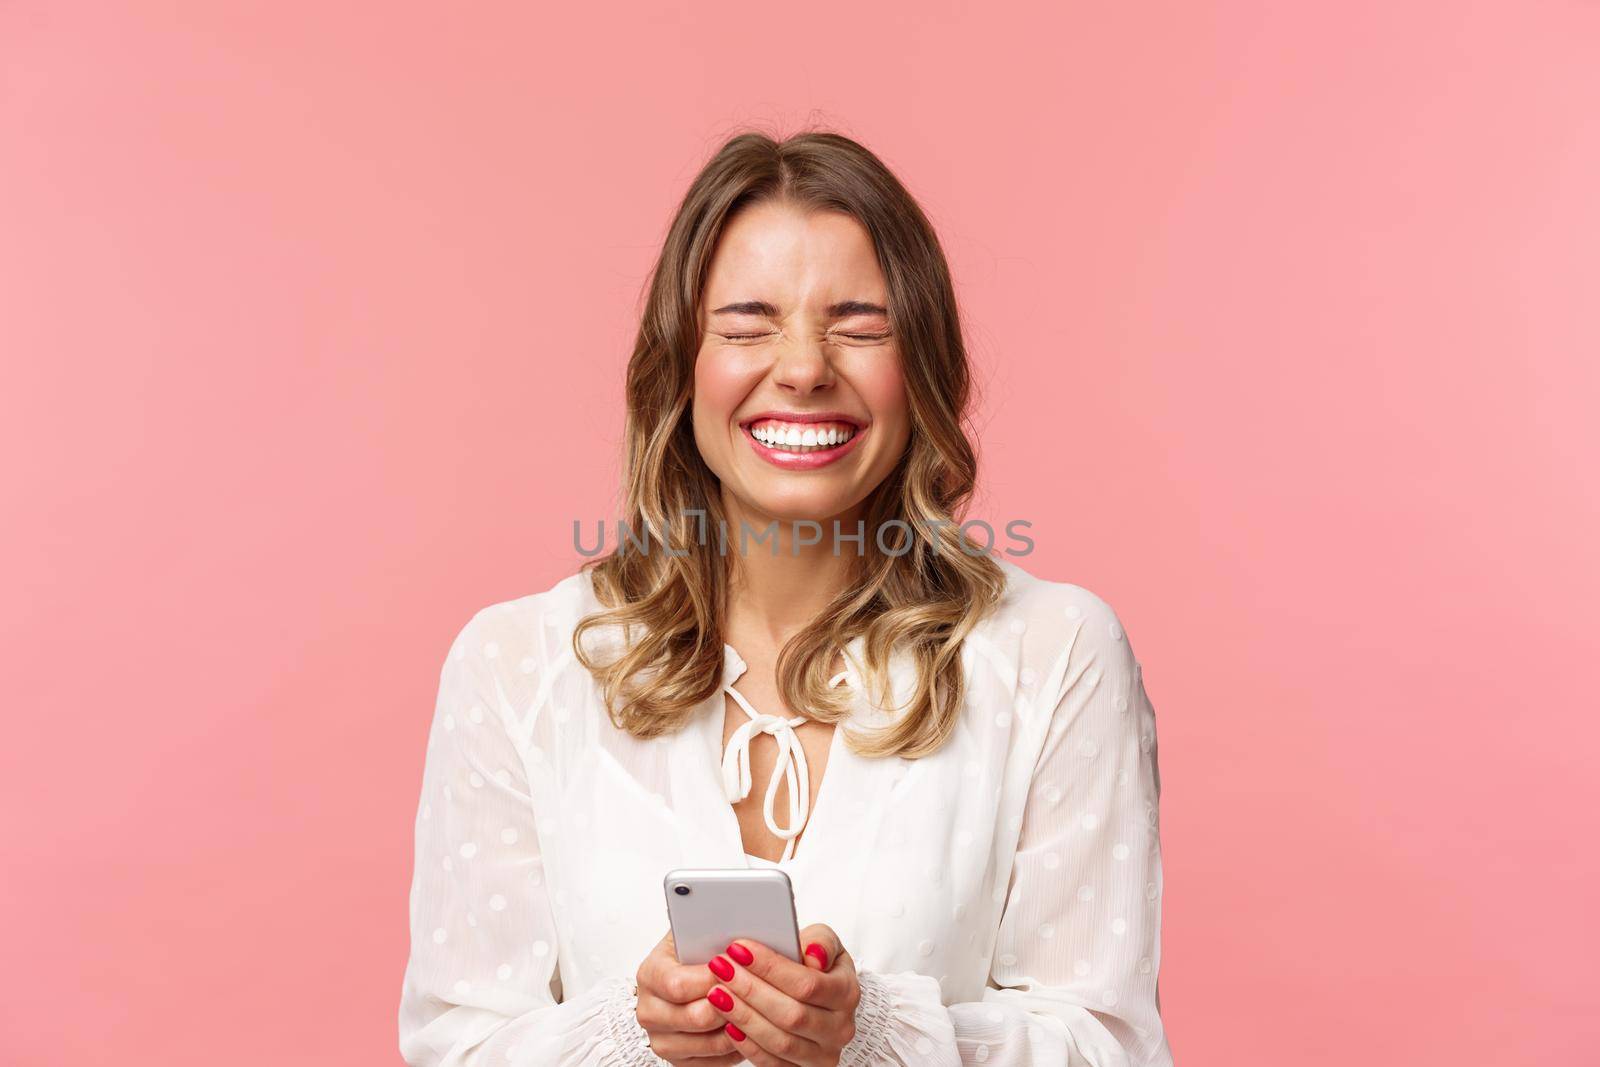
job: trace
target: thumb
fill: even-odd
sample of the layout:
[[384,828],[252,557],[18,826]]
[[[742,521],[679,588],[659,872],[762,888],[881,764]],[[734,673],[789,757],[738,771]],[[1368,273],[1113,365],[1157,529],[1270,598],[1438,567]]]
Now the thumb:
[[804,928],[800,933],[804,964],[811,969],[827,971],[838,958],[843,948],[836,933],[826,924],[814,924]]

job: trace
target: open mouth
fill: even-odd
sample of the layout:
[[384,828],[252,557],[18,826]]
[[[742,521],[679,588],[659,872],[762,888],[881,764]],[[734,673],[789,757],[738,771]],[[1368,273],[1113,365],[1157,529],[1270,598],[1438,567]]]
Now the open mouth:
[[752,437],[768,447],[788,452],[803,453],[827,450],[846,443],[856,435],[858,428],[853,424],[841,422],[809,423],[798,423],[767,419],[762,419],[746,426]]
[[788,469],[810,469],[828,464],[846,455],[866,432],[867,426],[850,416],[828,412],[815,414],[765,413],[742,423],[741,427],[757,454],[775,465]]

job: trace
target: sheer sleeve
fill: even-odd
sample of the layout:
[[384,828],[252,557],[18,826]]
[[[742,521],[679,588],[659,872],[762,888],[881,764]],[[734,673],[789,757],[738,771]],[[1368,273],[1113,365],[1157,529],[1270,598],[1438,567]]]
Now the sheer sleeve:
[[482,611],[460,630],[441,669],[436,705],[428,737],[415,830],[414,874],[409,897],[410,950],[399,1008],[399,1046],[404,1062],[414,1067],[655,1065],[663,1063],[648,1047],[648,1036],[636,1021],[633,980],[613,976],[562,1000],[556,966],[558,937],[547,895],[527,766],[514,740],[513,717],[493,676],[497,647]]
[[980,1001],[941,1006],[937,981],[917,973],[863,974],[857,1045],[842,1063],[1007,1067],[1171,1067],[1173,1060],[1159,1011],[1160,919],[1163,884],[1158,822],[1160,788],[1154,715],[1131,644],[1110,606],[1086,590],[1072,586],[1073,595],[1055,617],[1068,619],[1062,642],[1037,691],[1038,753],[1025,804],[1021,833],[987,987]]

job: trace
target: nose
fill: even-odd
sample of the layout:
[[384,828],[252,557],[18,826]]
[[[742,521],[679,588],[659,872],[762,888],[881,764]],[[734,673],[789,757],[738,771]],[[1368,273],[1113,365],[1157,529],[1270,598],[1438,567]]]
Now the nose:
[[803,397],[832,386],[836,377],[825,345],[819,342],[796,339],[785,341],[780,347],[773,373],[775,383],[784,390]]

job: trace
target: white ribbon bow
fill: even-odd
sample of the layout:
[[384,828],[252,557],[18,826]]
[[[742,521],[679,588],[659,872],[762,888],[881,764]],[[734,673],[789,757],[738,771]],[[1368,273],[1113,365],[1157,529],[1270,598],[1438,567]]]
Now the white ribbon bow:
[[[721,765],[726,798],[733,804],[748,797],[753,785],[750,758],[750,744],[757,733],[772,734],[778,745],[777,765],[767,787],[763,807],[764,823],[772,833],[786,842],[780,862],[792,857],[796,839],[806,825],[810,804],[809,772],[804,749],[794,728],[808,721],[804,715],[787,719],[757,712],[740,692],[733,688],[733,683],[746,667],[742,659],[730,646],[724,646],[728,677],[722,688],[750,718],[729,737]],[[774,804],[780,784],[787,784],[789,799],[790,821],[787,827],[778,826],[774,813]],[[852,680],[848,671],[841,671],[829,680],[830,687]]]
[[[789,859],[794,851],[794,840],[801,832],[808,817],[809,801],[809,774],[804,749],[793,728],[807,721],[803,715],[789,719],[757,712],[740,693],[728,685],[723,688],[750,718],[729,738],[722,762],[722,771],[726,797],[731,802],[741,801],[749,795],[753,784],[750,760],[750,743],[757,733],[771,734],[778,744],[778,761],[765,793],[763,812],[766,826],[773,834],[786,842],[781,861]],[[778,788],[785,782],[788,788],[790,819],[788,827],[780,827],[775,820],[774,805]]]

